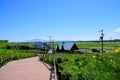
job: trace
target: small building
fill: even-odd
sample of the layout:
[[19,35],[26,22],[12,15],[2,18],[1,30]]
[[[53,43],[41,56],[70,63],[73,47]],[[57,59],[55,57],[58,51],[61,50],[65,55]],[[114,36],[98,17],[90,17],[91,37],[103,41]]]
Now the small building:
[[35,49],[48,50],[50,49],[50,45],[47,43],[35,43],[34,46]]
[[53,49],[49,49],[47,53],[49,54],[53,54]]
[[57,46],[56,51],[59,52],[75,52],[73,51],[78,50],[78,48],[76,44],[77,43],[69,42],[65,42],[61,43],[58,43]]
[[64,52],[63,45],[63,43],[57,43],[57,46],[56,51],[59,52]]

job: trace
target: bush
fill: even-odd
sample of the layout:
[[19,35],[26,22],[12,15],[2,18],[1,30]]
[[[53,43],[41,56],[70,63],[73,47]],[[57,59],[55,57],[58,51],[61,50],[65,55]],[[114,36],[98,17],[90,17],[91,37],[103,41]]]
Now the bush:
[[[61,70],[61,76],[62,80],[119,80],[120,78],[120,63],[119,65],[120,61],[120,54],[112,53],[103,53],[99,54],[59,54],[61,55],[57,54],[56,56],[56,60],[58,64],[59,70]],[[51,63],[51,58],[55,56],[53,55],[48,55],[47,57],[42,60],[49,63]]]

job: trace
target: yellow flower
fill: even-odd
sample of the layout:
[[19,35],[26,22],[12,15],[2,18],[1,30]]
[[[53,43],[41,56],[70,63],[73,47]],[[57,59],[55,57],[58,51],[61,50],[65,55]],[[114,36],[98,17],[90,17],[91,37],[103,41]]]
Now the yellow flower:
[[93,56],[94,59],[96,59],[96,56]]
[[116,53],[120,52],[120,48],[116,49],[115,50]]

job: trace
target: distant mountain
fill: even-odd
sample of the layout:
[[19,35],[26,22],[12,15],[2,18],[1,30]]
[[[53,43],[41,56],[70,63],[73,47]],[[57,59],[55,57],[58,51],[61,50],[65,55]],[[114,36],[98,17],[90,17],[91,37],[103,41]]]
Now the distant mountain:
[[59,42],[57,43],[62,42],[76,42],[72,40],[57,40],[53,42]]
[[[50,42],[49,40],[43,40],[43,39],[31,39],[23,42]],[[76,42],[72,40],[54,40],[54,42]],[[52,42],[52,41],[51,42]]]
[[33,39],[25,41],[26,42],[49,42],[47,40],[39,39]]

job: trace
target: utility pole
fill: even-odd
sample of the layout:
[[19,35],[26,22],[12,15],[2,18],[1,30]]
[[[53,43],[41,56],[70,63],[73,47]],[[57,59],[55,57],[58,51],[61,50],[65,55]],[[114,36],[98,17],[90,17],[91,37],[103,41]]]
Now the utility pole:
[[49,36],[49,41],[50,39],[49,45],[50,43],[50,49],[51,47],[51,36]]
[[100,38],[101,42],[101,47],[103,53],[103,41],[104,33],[103,35],[103,30],[104,29],[100,30],[101,34]]
[[112,41],[112,37],[110,37],[110,45]]
[[55,53],[54,42],[54,40],[52,40],[52,44],[53,50],[53,55]]

